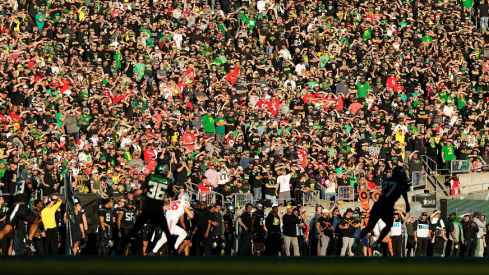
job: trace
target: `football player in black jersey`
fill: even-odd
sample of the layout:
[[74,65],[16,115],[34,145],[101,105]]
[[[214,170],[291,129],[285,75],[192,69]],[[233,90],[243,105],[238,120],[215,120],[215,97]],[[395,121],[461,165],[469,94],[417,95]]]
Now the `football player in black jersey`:
[[[119,203],[120,208],[119,209],[117,220],[117,225],[119,229],[119,238],[123,239],[123,238],[127,236],[134,225],[136,217],[136,209],[134,206],[132,201],[121,200]],[[128,248],[122,248],[125,250]]]
[[[123,239],[120,246],[125,249],[131,238],[136,236],[137,232],[139,232],[141,228],[151,220],[163,230],[168,239],[168,247],[173,248],[174,246],[175,240],[169,232],[167,221],[163,210],[164,202],[167,197],[172,197],[175,195],[173,189],[173,180],[168,177],[169,173],[169,169],[168,165],[160,163],[156,165],[154,173],[149,174],[139,190],[134,192],[134,198],[139,198],[145,191],[146,195],[146,199],[140,214],[136,219],[135,225]],[[119,254],[125,254],[128,252],[122,250]]]
[[227,211],[223,218],[224,220],[225,229],[224,236],[226,241],[226,245],[224,250],[225,254],[225,256],[231,256],[231,253],[235,238],[236,232],[234,224],[235,224],[235,217],[234,213],[235,211],[234,206],[230,205],[227,207]]
[[98,230],[98,255],[109,255],[109,251],[113,246],[112,233],[114,222],[114,218],[112,210],[113,206],[113,201],[110,199],[104,199],[101,204],[98,211],[99,221],[100,222]]
[[261,203],[257,203],[255,207],[256,209],[252,216],[252,222],[253,226],[252,230],[253,236],[253,253],[256,257],[258,250],[260,253],[260,255],[263,255],[264,249],[265,236],[264,233],[264,219],[265,221],[264,213],[264,209],[262,204]]
[[382,230],[377,240],[370,246],[377,250],[379,246],[378,241],[382,241],[388,234],[393,224],[394,219],[393,214],[395,204],[402,194],[406,207],[406,212],[410,212],[410,207],[407,196],[408,184],[409,180],[407,176],[405,168],[401,166],[397,166],[392,169],[391,175],[387,174],[383,181],[382,190],[378,200],[372,207],[370,214],[368,225],[360,232],[360,239],[363,239],[365,235],[372,231],[379,219],[382,219],[386,225]]
[[30,227],[29,231],[28,238],[25,244],[25,248],[29,250],[33,253],[36,252],[32,239],[34,238],[37,232],[39,221],[36,214],[30,210],[28,206],[32,196],[35,192],[35,188],[37,187],[37,183],[34,179],[28,178],[29,179],[22,180],[16,183],[15,187],[15,191],[11,206],[9,208],[6,215],[7,219],[7,223],[4,228],[0,232],[0,240],[1,240],[12,231],[19,222],[21,220],[29,223]]

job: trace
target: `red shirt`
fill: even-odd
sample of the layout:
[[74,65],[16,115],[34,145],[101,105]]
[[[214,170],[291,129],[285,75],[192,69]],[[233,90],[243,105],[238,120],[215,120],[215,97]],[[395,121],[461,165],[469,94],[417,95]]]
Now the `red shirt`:
[[238,78],[239,70],[240,68],[238,66],[234,66],[234,72],[230,72],[226,74],[226,81],[230,82],[233,86],[235,84]]
[[378,186],[374,183],[376,182],[370,181],[368,181],[367,186],[369,189],[374,189]]
[[277,114],[279,110],[280,101],[281,100],[278,99],[268,102],[268,107],[269,111],[274,115],[278,115]]
[[194,142],[196,139],[194,134],[192,133],[188,133],[190,134],[185,133],[182,137],[186,148],[192,151],[193,149],[194,151]]
[[146,149],[143,152],[143,157],[145,161],[149,163],[151,159],[151,157],[155,157],[156,156],[154,152],[154,150]]
[[211,186],[209,183],[208,185],[204,185],[204,183],[200,183],[198,187],[198,192],[210,192],[211,190]]
[[256,104],[256,105],[259,109],[268,108],[268,103],[270,103],[265,100],[259,100]]
[[389,87],[393,88],[397,93],[398,89],[398,81],[396,77],[388,77],[386,82],[386,86]]

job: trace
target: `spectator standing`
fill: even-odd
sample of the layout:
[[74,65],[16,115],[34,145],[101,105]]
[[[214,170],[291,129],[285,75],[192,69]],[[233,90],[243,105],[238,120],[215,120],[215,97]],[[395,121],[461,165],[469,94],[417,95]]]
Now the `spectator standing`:
[[342,245],[341,252],[340,256],[345,256],[346,254],[347,248],[349,252],[349,256],[354,256],[354,253],[352,249],[353,248],[354,238],[355,229],[361,226],[361,224],[357,222],[357,220],[352,217],[354,211],[350,208],[348,208],[345,213],[345,215],[341,221],[339,225],[340,230],[341,228],[342,240]]
[[41,212],[43,226],[44,226],[45,239],[44,240],[44,251],[46,255],[58,255],[58,231],[56,219],[55,215],[58,208],[62,205],[62,199],[54,195],[48,198],[46,206]]
[[286,256],[290,256],[291,245],[292,247],[294,256],[296,257],[300,256],[299,245],[297,235],[297,225],[301,228],[305,225],[301,224],[299,219],[293,212],[293,207],[290,205],[286,205],[286,213],[283,217],[283,224],[284,246]]
[[414,217],[411,213],[406,221],[406,232],[407,236],[406,247],[406,256],[409,257],[413,257],[412,252],[414,252],[416,247],[415,237],[414,232]]
[[445,255],[447,257],[452,257],[461,256],[462,247],[463,243],[463,226],[461,222],[462,220],[462,215],[457,214],[454,220],[449,224],[448,229],[448,234],[449,239],[447,243],[447,247]]
[[479,212],[475,212],[473,220],[476,225],[477,225],[478,229],[477,236],[477,248],[474,255],[476,257],[483,257],[484,249],[485,245],[484,244],[484,229],[486,225],[482,220],[481,222],[481,216],[482,216]]
[[322,256],[326,256],[329,245],[334,229],[331,224],[330,219],[329,212],[331,212],[327,209],[323,209],[322,211],[322,215],[318,220],[316,224],[318,232],[319,232],[320,246],[320,251],[319,255]]

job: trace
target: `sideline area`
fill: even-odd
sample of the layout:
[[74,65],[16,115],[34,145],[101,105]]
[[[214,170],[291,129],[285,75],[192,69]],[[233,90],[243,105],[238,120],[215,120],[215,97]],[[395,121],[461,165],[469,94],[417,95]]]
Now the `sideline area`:
[[169,257],[163,258],[133,257],[129,258],[115,257],[79,257],[75,258],[63,257],[54,258],[34,257],[30,258],[22,257],[0,259],[2,274],[18,274],[40,272],[51,275],[62,274],[134,274],[140,272],[150,273],[159,272],[182,274],[248,274],[256,272],[263,274],[327,274],[331,272],[339,272],[343,274],[461,274],[469,273],[474,274],[483,274],[487,272],[488,262],[486,258],[463,258],[463,261],[446,258],[387,258],[329,257],[291,258],[279,257],[275,258],[259,257],[230,258],[226,257],[212,258],[181,258]]

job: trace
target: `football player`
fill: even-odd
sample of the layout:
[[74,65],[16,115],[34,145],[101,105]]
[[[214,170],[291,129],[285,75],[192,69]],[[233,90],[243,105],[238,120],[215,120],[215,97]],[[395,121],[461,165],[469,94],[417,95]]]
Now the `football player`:
[[[166,214],[166,218],[168,222],[168,226],[170,234],[178,236],[176,241],[174,247],[178,254],[182,253],[184,246],[180,247],[180,246],[187,236],[187,232],[181,227],[177,225],[181,217],[186,213],[191,220],[193,217],[193,213],[190,209],[189,197],[187,193],[184,192],[179,194],[178,199],[171,202],[171,204],[165,206]],[[154,255],[158,252],[161,247],[166,243],[167,237],[165,233],[163,233],[160,240],[156,244],[152,251]]]
[[30,228],[27,240],[25,244],[25,248],[33,253],[37,250],[34,248],[32,239],[34,238],[37,232],[39,221],[36,214],[29,209],[28,205],[30,201],[33,194],[35,194],[35,189],[37,186],[37,182],[31,178],[27,178],[29,179],[22,180],[16,183],[14,196],[12,202],[12,204],[6,214],[7,219],[7,223],[4,228],[0,232],[0,241],[13,230],[19,222],[21,220],[30,224]]
[[380,218],[386,224],[380,232],[380,234],[377,239],[371,246],[374,250],[379,250],[379,246],[378,242],[382,241],[388,234],[393,224],[394,219],[393,214],[395,204],[402,194],[406,205],[406,212],[410,212],[410,207],[407,196],[408,185],[407,184],[409,181],[407,177],[405,168],[401,166],[397,166],[391,170],[393,171],[390,176],[389,172],[383,182],[381,193],[377,202],[373,206],[370,212],[370,216],[368,224],[360,233],[360,239],[372,231]]
[[135,237],[138,232],[151,220],[162,229],[166,236],[171,248],[173,245],[175,240],[171,236],[163,209],[165,200],[167,196],[172,197],[174,196],[173,187],[173,180],[168,177],[169,173],[169,167],[165,164],[158,163],[155,168],[154,173],[149,174],[141,186],[141,188],[134,192],[134,198],[137,198],[146,192],[146,199],[141,212],[137,218],[134,226],[124,238],[121,243],[121,250],[118,254],[126,254],[126,248],[131,238]]

